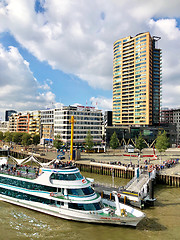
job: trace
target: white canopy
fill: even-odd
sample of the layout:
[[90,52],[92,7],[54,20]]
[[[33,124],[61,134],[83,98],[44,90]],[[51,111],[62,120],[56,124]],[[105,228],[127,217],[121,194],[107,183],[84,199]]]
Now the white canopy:
[[27,157],[28,158],[23,159],[19,159],[15,158],[14,157],[9,155],[10,158],[16,163],[20,165],[22,164],[26,164],[31,161],[36,163],[40,165],[42,167],[46,167],[53,163],[55,161],[57,160],[55,159],[54,159],[46,163],[41,163],[36,157],[32,155]]
[[7,163],[8,158],[6,157],[0,157],[0,165],[4,164],[8,164]]

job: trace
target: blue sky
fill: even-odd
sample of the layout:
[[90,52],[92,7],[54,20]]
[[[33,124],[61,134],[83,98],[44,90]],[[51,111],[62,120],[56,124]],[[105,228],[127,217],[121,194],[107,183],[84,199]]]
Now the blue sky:
[[18,111],[44,109],[48,107],[57,107],[61,105],[71,105],[76,104],[94,106],[104,110],[110,110],[112,107],[112,86],[113,42],[120,38],[131,35],[133,36],[140,32],[144,32],[148,31],[153,35],[162,37],[158,44],[162,51],[162,61],[163,65],[162,70],[163,75],[162,94],[162,107],[180,107],[180,60],[174,56],[179,56],[180,52],[180,11],[180,2],[177,0],[145,0],[113,0],[109,1],[103,0],[88,0],[84,1],[76,0],[72,1],[68,0],[43,0],[39,1],[31,0],[5,0],[0,2],[0,98],[0,117],[4,119],[4,111],[7,109],[14,109]]
[[77,103],[90,106],[95,103],[90,99],[94,96],[102,96],[104,95],[110,99],[112,98],[112,90],[93,89],[95,88],[89,86],[87,82],[83,81],[77,76],[73,74],[64,73],[64,72],[58,69],[54,69],[45,61],[41,62],[18,43],[10,33],[6,32],[0,35],[0,42],[8,51],[8,47],[11,46],[18,48],[19,52],[23,57],[30,64],[29,66],[32,72],[34,77],[43,85],[44,81],[50,80],[52,81],[51,88],[52,91],[55,95],[55,100],[52,105],[53,108],[56,101],[62,103],[65,105],[71,105]]

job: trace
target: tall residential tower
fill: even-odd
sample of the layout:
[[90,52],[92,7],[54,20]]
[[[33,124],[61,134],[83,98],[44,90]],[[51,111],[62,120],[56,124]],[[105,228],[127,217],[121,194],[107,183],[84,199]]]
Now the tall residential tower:
[[161,49],[157,48],[157,42],[160,38],[155,36],[151,37],[150,32],[141,33],[133,37],[129,36],[118,40],[114,43],[113,77],[113,125],[119,126],[126,125],[157,125],[160,121],[161,90]]

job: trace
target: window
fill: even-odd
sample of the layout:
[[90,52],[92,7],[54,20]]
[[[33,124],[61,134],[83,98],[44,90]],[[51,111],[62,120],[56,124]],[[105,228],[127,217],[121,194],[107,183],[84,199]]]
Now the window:
[[[12,190],[3,188],[0,187],[0,194],[1,194],[12,197],[19,199],[21,199],[31,201],[38,202],[50,205],[55,204],[55,200],[43,198],[43,197],[36,196],[24,193],[17,191]],[[58,205],[62,205],[65,203],[58,201]]]
[[84,179],[83,178],[83,177],[78,171],[77,173],[69,174],[54,173],[51,175],[51,179],[58,180],[69,181],[67,180],[71,181]]
[[37,190],[51,192],[56,192],[57,190],[57,188],[49,186],[38,184],[30,182],[24,181],[19,180],[5,177],[0,177],[0,183],[4,183],[5,184],[19,187],[28,189],[33,190]]
[[67,189],[68,194],[71,195],[80,195],[78,196],[90,195],[94,193],[93,189],[90,187],[86,187],[88,188],[74,189]]
[[69,203],[68,202],[68,207],[74,209],[88,211],[102,210],[100,209],[104,208],[103,204],[100,202],[97,203],[87,204]]

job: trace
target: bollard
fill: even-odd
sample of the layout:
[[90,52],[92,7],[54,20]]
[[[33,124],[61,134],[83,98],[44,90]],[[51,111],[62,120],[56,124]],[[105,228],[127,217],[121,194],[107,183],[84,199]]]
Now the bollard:
[[154,181],[152,178],[149,182],[149,197],[150,199],[154,199]]

